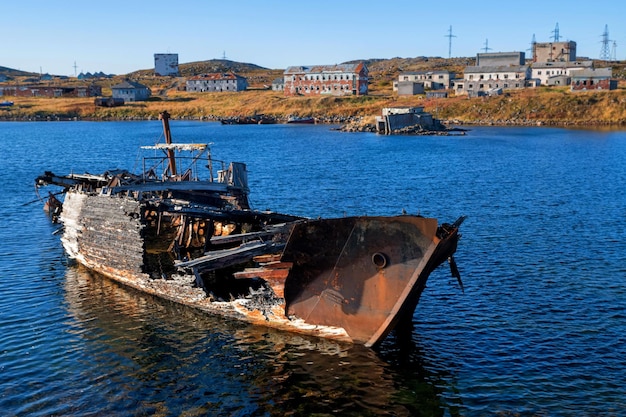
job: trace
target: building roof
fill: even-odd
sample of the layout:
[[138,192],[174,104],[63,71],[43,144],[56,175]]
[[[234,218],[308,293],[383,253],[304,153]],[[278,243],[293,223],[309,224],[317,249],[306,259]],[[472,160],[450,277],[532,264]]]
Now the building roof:
[[612,78],[612,68],[598,68],[596,69],[583,69],[578,71],[572,72],[571,77],[574,79],[580,79],[585,78],[583,79],[596,78]]
[[324,65],[296,66],[290,66],[285,70],[284,74],[298,74],[321,73],[336,73],[340,72],[345,73],[358,73],[364,70],[367,72],[367,68],[363,62],[346,64]]
[[404,71],[399,74],[402,75],[419,75],[438,74],[453,74],[453,72],[445,70],[434,70],[428,71],[424,70],[426,71]]
[[587,61],[568,61],[546,62],[541,62],[533,63],[532,66],[533,69],[561,68],[593,68],[593,61],[589,60]]
[[465,67],[464,73],[486,73],[507,72],[526,72],[529,67],[527,66],[510,66],[471,66]]
[[148,87],[142,84],[128,80],[126,80],[121,83],[115,85],[110,88],[113,89],[144,89],[148,88]]
[[188,80],[235,80],[240,79],[242,80],[246,78],[232,73],[208,73],[206,74],[202,74],[188,78]]

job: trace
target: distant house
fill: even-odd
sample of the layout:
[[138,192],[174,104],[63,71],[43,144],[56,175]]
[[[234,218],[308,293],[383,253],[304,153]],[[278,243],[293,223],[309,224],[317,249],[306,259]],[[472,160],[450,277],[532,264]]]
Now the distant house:
[[566,86],[571,84],[571,77],[570,77],[566,75],[557,75],[553,76],[550,76],[547,80],[546,85],[551,86]]
[[539,82],[531,79],[531,70],[529,66],[525,65],[525,52],[501,52],[497,53],[478,53],[475,66],[465,66],[463,79],[458,79],[453,81],[455,94],[466,94],[471,97],[476,96],[494,95],[496,91],[536,86]]
[[465,68],[463,80],[455,80],[455,94],[467,94],[471,96],[481,95],[481,93],[486,93],[491,90],[498,89],[508,90],[509,89],[519,89],[528,86],[534,86],[535,84],[530,78],[531,72],[529,66],[503,66],[489,67],[469,66]]
[[247,78],[232,73],[216,73],[204,74],[188,78],[186,82],[186,88],[188,92],[224,92],[229,91],[233,92],[246,90],[248,86]]
[[273,80],[272,85],[271,87],[272,91],[284,91],[284,78],[277,78]]
[[481,67],[491,67],[514,66],[521,66],[525,65],[525,53],[516,51],[512,52],[483,53],[477,53],[476,66]]
[[425,86],[424,82],[406,81],[400,81],[397,85],[397,91],[399,96],[410,95],[424,94],[425,90]]
[[94,79],[105,78],[112,78],[112,75],[103,73],[102,71],[94,73],[93,74],[89,72],[85,73],[81,73],[76,77],[80,80]]
[[330,65],[296,66],[292,66],[287,68],[284,73],[284,92],[286,96],[303,95],[331,95],[335,96],[350,95],[366,95],[368,92],[369,72],[366,66],[362,61],[358,63]]
[[33,97],[47,97],[51,98],[60,97],[90,97],[102,95],[102,90],[100,86],[93,85],[73,87],[48,86],[36,85],[21,85],[19,86],[6,86],[0,87],[0,96]]
[[426,92],[426,98],[430,99],[431,98],[448,98],[448,92],[446,91],[440,90],[436,90],[434,91],[430,91]]
[[572,74],[580,70],[592,68],[594,62],[590,61],[577,61],[575,62],[545,62],[533,63],[531,69],[531,78],[539,80],[541,85],[568,85]]
[[454,78],[455,74],[449,71],[417,71],[415,72],[401,72],[398,77],[398,81],[394,82],[393,89],[394,91],[398,91],[398,85],[402,82],[419,82],[423,83],[424,88],[430,90],[434,90],[447,89],[451,87],[451,83]]
[[142,84],[128,80],[126,80],[123,82],[118,84],[111,87],[112,93],[112,97],[115,99],[122,99],[126,102],[143,101],[147,100],[151,96],[151,92],[150,88]]
[[596,69],[586,69],[575,72],[572,76],[571,83],[571,91],[602,90],[613,90],[617,88],[617,80],[612,79],[612,68],[598,68]]

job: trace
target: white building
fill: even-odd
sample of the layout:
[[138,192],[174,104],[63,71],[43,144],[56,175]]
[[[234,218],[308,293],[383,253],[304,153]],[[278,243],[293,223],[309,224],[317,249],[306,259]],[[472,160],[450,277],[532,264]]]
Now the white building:
[[574,73],[585,69],[589,69],[593,67],[593,61],[560,62],[549,62],[533,63],[531,70],[531,77],[540,81],[540,85],[560,85],[553,80],[564,79],[570,79]]
[[530,79],[531,73],[530,67],[517,65],[513,66],[497,66],[493,67],[485,66],[469,66],[465,68],[463,80],[454,80],[455,85],[454,88],[456,94],[467,94],[471,96],[488,94],[492,91],[518,89],[530,86],[536,86],[536,82]]
[[416,71],[412,72],[403,72],[398,75],[398,80],[393,82],[393,91],[398,91],[398,84],[402,82],[422,82],[425,89],[433,90],[446,89],[450,88],[452,84],[451,82],[454,78],[455,74],[449,71]]
[[128,80],[122,81],[124,82],[118,84],[111,87],[112,93],[112,97],[115,99],[123,99],[126,104],[126,102],[145,101],[151,96],[151,92],[150,88],[142,84]]
[[246,78],[232,73],[212,73],[208,74],[203,74],[191,77],[186,81],[186,90],[189,92],[229,92],[243,91],[247,89],[248,85]]
[[179,76],[178,59],[178,54],[154,53],[155,71],[155,75],[160,76]]

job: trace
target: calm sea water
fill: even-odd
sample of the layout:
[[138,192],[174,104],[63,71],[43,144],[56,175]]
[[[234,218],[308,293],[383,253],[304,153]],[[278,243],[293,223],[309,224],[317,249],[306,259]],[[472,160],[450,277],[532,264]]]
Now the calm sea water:
[[626,131],[569,130],[556,128],[474,128],[464,137],[394,137],[340,133],[323,126],[262,125],[258,126],[224,126],[214,123],[172,121],[174,141],[212,141],[214,156],[248,163],[254,207],[308,216],[417,213],[450,221],[467,214],[456,259],[466,288],[463,293],[444,266],[433,273],[414,316],[414,331],[408,338],[393,334],[377,350],[288,334],[213,317],[127,289],[67,262],[54,227],[35,200],[33,179],[47,169],[60,174],[136,166],[138,146],[155,143],[162,131],[159,121],[139,122],[74,122],[0,123],[3,154],[0,164],[0,242],[0,414],[10,416],[252,416],[315,415],[464,416],[517,415],[565,416],[626,415],[626,195]]

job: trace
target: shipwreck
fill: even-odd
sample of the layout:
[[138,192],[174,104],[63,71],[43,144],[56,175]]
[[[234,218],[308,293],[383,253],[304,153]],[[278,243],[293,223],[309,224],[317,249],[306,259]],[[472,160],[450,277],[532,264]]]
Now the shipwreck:
[[151,155],[144,158],[142,172],[137,174],[124,170],[112,170],[99,174],[79,174],[57,175],[49,171],[36,178],[36,187],[55,186],[61,190],[50,194],[45,206],[52,218],[62,225],[61,242],[68,256],[84,266],[130,287],[210,313],[284,330],[372,346],[382,341],[399,321],[411,318],[431,272],[448,260],[453,275],[460,279],[453,257],[460,237],[459,228],[464,218],[440,225],[436,219],[410,215],[312,219],[274,212],[254,210],[250,208],[246,164],[239,162],[226,163],[213,158],[208,144],[172,143],[168,112],[160,114],[166,142],[144,147]]

